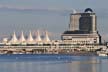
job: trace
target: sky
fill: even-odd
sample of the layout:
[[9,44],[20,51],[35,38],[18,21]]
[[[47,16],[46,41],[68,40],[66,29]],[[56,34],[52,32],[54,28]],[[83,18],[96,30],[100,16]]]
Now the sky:
[[99,33],[102,35],[102,39],[104,40],[108,40],[108,23],[107,25],[108,21],[108,0],[0,0],[0,38],[7,37],[8,35],[8,37],[15,31],[18,37],[20,35],[21,31],[24,31],[24,34],[27,35],[29,34],[29,30],[31,30],[34,35],[35,33],[35,31],[39,29],[42,34],[44,33],[42,32],[46,30],[48,31],[51,38],[54,39],[59,38],[60,40],[60,35],[66,30],[68,30],[68,24],[70,23],[69,18],[70,13],[72,13],[72,10],[75,9],[79,12],[85,12],[83,11],[87,8],[92,8],[95,13],[96,13],[97,17],[97,24]]

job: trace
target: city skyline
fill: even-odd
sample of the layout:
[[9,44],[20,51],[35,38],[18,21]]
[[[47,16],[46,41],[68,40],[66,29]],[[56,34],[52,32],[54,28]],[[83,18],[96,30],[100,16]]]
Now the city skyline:
[[[69,16],[73,9],[75,9],[81,12],[83,12],[84,9],[89,7],[93,9],[97,16],[97,27],[99,32],[105,40],[108,40],[107,37],[108,37],[107,32],[108,29],[106,28],[108,27],[107,24],[108,20],[107,22],[108,15],[107,17],[108,12],[108,8],[106,6],[108,1],[107,0],[101,1],[103,0],[97,0],[93,1],[85,0],[81,1],[77,0],[67,0],[69,1],[63,0],[44,0],[46,1],[40,0],[12,0],[8,1],[4,0],[1,0],[0,3],[0,36],[1,39],[2,35],[8,35],[8,36],[12,34],[15,30],[18,36],[22,29],[25,33],[25,34],[30,30],[32,30],[33,31],[38,29],[43,30],[45,29],[49,31],[50,32],[57,34],[63,33],[67,28],[68,30],[68,25],[70,21],[69,20]],[[103,2],[104,4],[101,7],[101,5]],[[58,35],[59,37],[60,39],[60,35]]]

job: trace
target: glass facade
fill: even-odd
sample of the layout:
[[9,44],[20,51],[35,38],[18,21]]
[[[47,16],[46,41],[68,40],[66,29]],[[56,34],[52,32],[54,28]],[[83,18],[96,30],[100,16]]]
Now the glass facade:
[[90,33],[92,30],[92,17],[87,15],[88,16],[83,15],[85,16],[80,17],[79,22],[79,27],[80,31],[86,31]]

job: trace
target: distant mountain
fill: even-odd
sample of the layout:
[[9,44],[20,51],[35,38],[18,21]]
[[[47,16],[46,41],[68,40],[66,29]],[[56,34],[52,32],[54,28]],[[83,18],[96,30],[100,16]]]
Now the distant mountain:
[[15,12],[35,12],[41,14],[57,14],[64,15],[68,15],[73,12],[71,11],[73,10],[63,10],[49,9],[39,9],[25,8],[19,8],[5,7],[0,7],[0,11],[4,11],[8,12],[6,11]]

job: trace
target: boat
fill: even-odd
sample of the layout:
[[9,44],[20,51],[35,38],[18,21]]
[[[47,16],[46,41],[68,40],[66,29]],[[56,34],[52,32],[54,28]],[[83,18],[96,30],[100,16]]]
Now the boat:
[[105,50],[97,51],[97,55],[100,56],[108,56],[108,49]]

